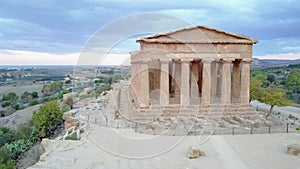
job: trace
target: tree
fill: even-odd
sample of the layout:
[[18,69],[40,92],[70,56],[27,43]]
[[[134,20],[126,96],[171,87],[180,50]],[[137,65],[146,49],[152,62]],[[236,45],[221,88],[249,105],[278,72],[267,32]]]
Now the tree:
[[49,85],[44,85],[42,89],[43,96],[47,96],[51,95],[51,90]]
[[8,94],[3,96],[2,101],[3,101],[2,103],[2,107],[5,107],[16,104],[18,100],[19,97],[18,97],[16,93],[12,92],[8,93]]
[[300,91],[300,72],[296,71],[292,71],[289,75],[286,81],[286,85],[288,89],[289,90],[293,91],[296,95],[298,92],[299,89]]
[[33,98],[38,98],[38,92],[32,92],[31,95]]
[[5,97],[5,94],[3,97],[3,101],[14,101],[15,99],[15,101],[19,98],[16,93],[12,92],[8,93]]
[[268,76],[267,74],[267,79],[269,83],[271,83],[275,82],[276,78],[275,80],[275,75],[271,74],[269,74]]
[[48,102],[47,102],[39,108],[39,110],[34,112],[33,114],[32,121],[33,124],[37,130],[39,134],[39,137],[42,138],[51,136],[58,127],[62,124],[63,120],[63,115],[58,104],[56,100]]
[[31,93],[30,93],[27,91],[26,91],[20,96],[22,97],[20,97],[23,103],[27,103],[31,101],[33,97],[32,97]]
[[259,100],[261,98],[262,94],[262,90],[263,90],[262,88],[263,82],[258,79],[255,77],[251,77],[250,82],[250,100]]
[[271,106],[269,112],[270,114],[275,106],[285,106],[289,105],[289,101],[287,96],[284,90],[280,88],[279,88],[273,84],[270,84],[269,87],[262,90],[262,95],[260,99],[258,100],[260,101]]
[[67,84],[71,84],[72,81],[68,79],[69,80],[67,80],[63,83]]

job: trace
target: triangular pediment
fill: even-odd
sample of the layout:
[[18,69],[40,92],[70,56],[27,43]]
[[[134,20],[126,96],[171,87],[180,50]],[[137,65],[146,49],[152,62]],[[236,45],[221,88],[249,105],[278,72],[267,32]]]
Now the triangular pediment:
[[237,43],[254,44],[258,42],[256,39],[246,36],[228,32],[208,27],[200,25],[196,25],[198,26],[194,26],[176,30],[164,33],[161,33],[145,37],[137,40],[137,42],[159,43]]

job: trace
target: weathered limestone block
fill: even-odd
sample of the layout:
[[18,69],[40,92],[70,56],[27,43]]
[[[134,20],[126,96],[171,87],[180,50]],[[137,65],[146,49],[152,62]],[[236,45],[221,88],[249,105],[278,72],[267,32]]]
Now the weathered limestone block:
[[298,144],[292,144],[288,146],[287,149],[288,154],[295,155],[296,156],[300,156],[300,145]]
[[74,117],[74,115],[77,113],[74,111],[70,111],[65,113],[64,112],[63,119],[66,121],[64,122],[65,130],[66,130],[74,126],[78,127],[79,125],[79,120]]
[[186,156],[188,157],[186,158],[193,159],[197,158],[201,156],[205,156],[205,153],[198,149],[194,147],[189,147],[189,149]]

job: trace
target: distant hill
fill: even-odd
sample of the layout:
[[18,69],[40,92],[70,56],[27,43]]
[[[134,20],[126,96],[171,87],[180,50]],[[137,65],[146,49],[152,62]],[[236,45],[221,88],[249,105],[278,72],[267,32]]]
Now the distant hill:
[[300,64],[300,59],[294,60],[284,60],[268,59],[260,59],[254,58],[252,64],[251,62],[251,67],[254,68],[263,68],[276,67],[280,67],[287,66],[291,64]]

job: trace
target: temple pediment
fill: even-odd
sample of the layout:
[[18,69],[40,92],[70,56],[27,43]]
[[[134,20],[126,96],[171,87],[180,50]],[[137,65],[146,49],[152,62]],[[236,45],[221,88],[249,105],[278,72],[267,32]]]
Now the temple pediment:
[[224,44],[224,43],[231,44],[254,44],[258,42],[256,39],[246,36],[228,32],[200,25],[196,25],[196,26],[189,27],[181,29],[175,30],[169,32],[161,33],[145,37],[137,40],[137,42],[156,43],[210,43],[219,44],[217,43]]

